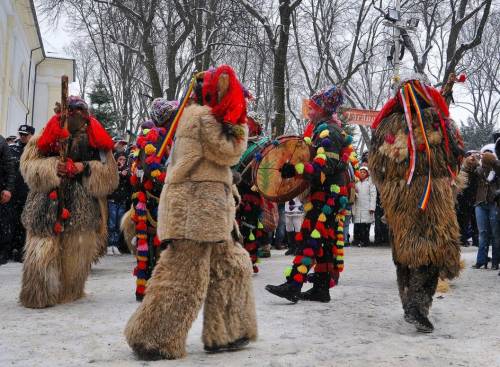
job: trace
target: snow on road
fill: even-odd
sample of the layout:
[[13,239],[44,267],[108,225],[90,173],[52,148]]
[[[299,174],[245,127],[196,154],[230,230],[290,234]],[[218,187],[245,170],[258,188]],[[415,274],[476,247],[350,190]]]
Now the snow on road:
[[389,248],[347,248],[346,253],[346,267],[339,286],[332,290],[333,301],[328,304],[309,303],[305,302],[291,305],[267,293],[263,286],[281,282],[283,269],[292,259],[275,250],[272,258],[263,260],[260,273],[254,277],[259,326],[259,340],[244,351],[212,355],[204,354],[201,339],[201,318],[197,319],[188,337],[188,357],[179,361],[142,362],[136,359],[124,340],[123,327],[137,305],[134,296],[134,280],[131,275],[134,259],[130,256],[107,257],[93,269],[87,285],[87,296],[78,302],[42,310],[25,309],[17,303],[21,273],[21,264],[10,263],[0,267],[0,366],[225,366],[267,366],[271,367],[300,366],[405,366],[500,366],[500,278],[495,271],[470,269],[475,253],[475,248],[463,249],[467,266],[460,278],[453,283],[449,292],[436,298],[430,315],[437,331],[429,335],[416,333],[413,327],[404,322],[397,292],[394,269]]

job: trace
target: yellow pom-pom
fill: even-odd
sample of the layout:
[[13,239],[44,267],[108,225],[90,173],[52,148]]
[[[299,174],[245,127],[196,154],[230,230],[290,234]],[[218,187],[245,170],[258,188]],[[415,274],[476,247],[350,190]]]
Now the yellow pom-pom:
[[322,222],[326,222],[327,219],[325,214],[323,213],[321,213],[318,217],[318,221]]
[[143,135],[147,135],[150,131],[150,129],[143,129],[142,131]]
[[325,154],[325,149],[323,147],[319,147],[316,152],[318,154]]
[[157,169],[155,171],[154,169],[151,173],[151,175],[154,179],[155,178],[161,175],[161,171]]
[[312,143],[312,141],[310,137],[304,137],[304,140],[307,145],[311,145]]
[[145,147],[145,152],[147,155],[151,155],[155,153],[156,152],[156,148],[155,146],[151,144],[147,144]]
[[306,266],[304,265],[300,265],[299,267],[298,265],[297,271],[302,274],[306,274],[307,272],[308,271]]
[[298,163],[295,165],[295,169],[297,173],[301,175],[302,173],[303,175],[304,169],[304,164],[302,163]]
[[263,229],[264,228],[263,224],[259,221],[257,227],[259,229]]
[[313,204],[310,202],[306,202],[308,203],[304,204],[304,211],[308,212],[309,211],[313,209]]
[[329,135],[329,131],[330,130],[326,129],[322,131],[319,136],[321,137],[319,138],[323,138],[321,139],[328,137]]
[[316,229],[314,229],[311,234],[311,236],[313,239],[317,239],[321,238],[321,236],[320,232]]

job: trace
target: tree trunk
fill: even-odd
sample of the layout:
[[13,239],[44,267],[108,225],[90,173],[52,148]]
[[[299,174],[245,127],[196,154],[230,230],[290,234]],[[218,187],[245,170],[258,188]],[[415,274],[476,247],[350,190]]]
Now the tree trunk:
[[274,104],[275,116],[273,130],[277,136],[284,134],[286,122],[286,106],[285,79],[286,65],[289,37],[289,32],[291,21],[291,11],[288,0],[287,4],[280,3],[280,15],[279,38],[278,46],[275,51],[275,56],[273,74],[273,84]]

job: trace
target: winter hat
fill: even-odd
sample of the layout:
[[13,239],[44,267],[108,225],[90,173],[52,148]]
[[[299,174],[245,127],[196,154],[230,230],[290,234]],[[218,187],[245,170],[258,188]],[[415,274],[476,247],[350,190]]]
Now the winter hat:
[[160,125],[165,125],[174,115],[179,106],[179,102],[177,100],[169,101],[164,98],[155,98],[151,104],[150,108],[150,112],[151,118],[155,121]]
[[335,85],[332,85],[328,87],[321,90],[313,95],[311,99],[315,106],[319,108],[329,115],[333,115],[337,111],[338,107],[342,105],[344,101],[343,93],[341,89]]
[[361,166],[359,169],[360,171],[363,170],[367,172],[369,175],[369,170],[367,166]]
[[78,109],[86,111],[88,111],[88,106],[87,104],[81,97],[72,95],[68,97],[68,108],[73,109]]
[[483,153],[488,152],[495,153],[495,144],[490,143],[492,144],[487,144],[481,148],[480,152]]
[[247,115],[247,121],[249,132],[249,137],[256,136],[258,136],[262,134],[262,127],[261,123],[260,118],[256,112],[250,111]]

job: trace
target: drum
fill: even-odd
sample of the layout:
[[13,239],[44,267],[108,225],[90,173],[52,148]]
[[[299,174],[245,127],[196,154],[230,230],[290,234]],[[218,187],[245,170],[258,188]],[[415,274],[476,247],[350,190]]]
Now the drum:
[[246,150],[242,155],[239,162],[235,166],[231,167],[238,172],[243,176],[247,176],[244,174],[247,172],[252,173],[249,170],[252,163],[256,154],[259,152],[270,142],[270,138],[268,137],[255,136],[257,137],[250,137],[248,140],[248,146]]
[[260,157],[255,166],[253,172],[253,181],[258,190],[266,199],[276,202],[285,202],[294,198],[305,190],[310,183],[300,176],[286,179],[282,178],[280,169],[286,163],[294,164],[310,162],[312,157],[312,148],[306,144],[302,137],[298,136],[282,136],[268,143],[260,153]]

